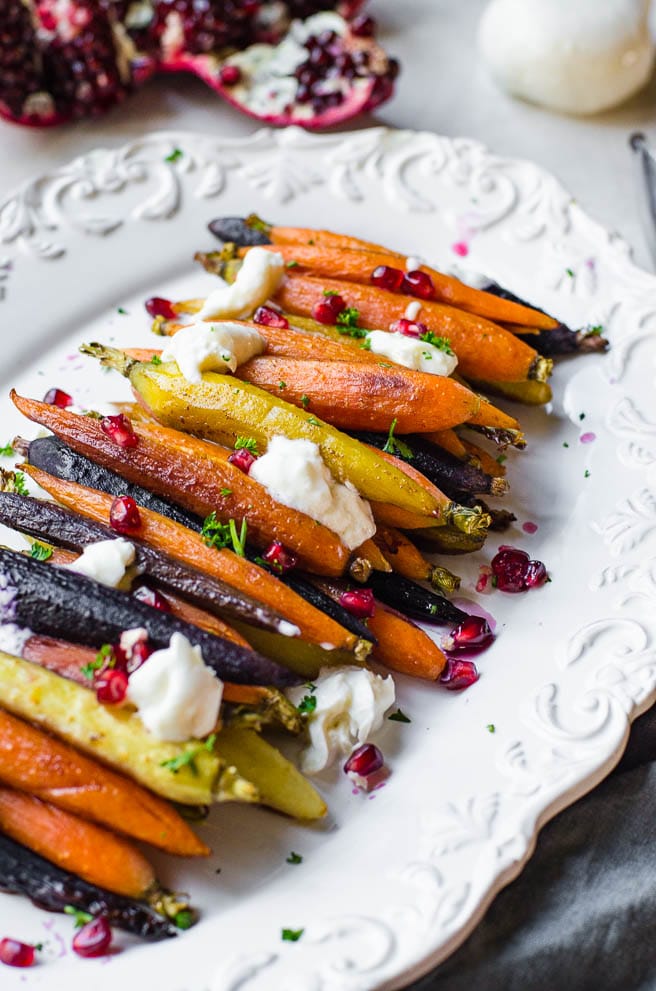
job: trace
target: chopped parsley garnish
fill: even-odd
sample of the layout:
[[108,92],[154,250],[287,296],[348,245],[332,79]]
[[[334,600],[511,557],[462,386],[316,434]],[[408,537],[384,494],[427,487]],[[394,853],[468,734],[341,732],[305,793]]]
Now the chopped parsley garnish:
[[216,734],[212,733],[204,742],[195,747],[189,748],[182,753],[175,757],[161,762],[161,766],[166,768],[175,774],[183,767],[188,766],[194,775],[198,773],[195,761],[199,754],[205,751],[212,753],[216,740]]
[[584,478],[586,478],[586,479],[590,477],[590,472],[587,468],[584,472]]
[[411,723],[411,719],[404,714],[400,708],[396,708],[398,709],[393,713],[388,716],[388,720],[407,724]]
[[566,268],[566,270],[565,270],[568,277],[573,278],[574,278],[574,271],[570,268]]
[[12,443],[7,443],[6,445],[0,448],[0,456],[5,457],[11,457],[14,453],[14,449]]
[[603,325],[595,325],[587,329],[587,336],[601,336],[604,329]]
[[315,417],[311,415],[308,419],[308,423],[309,423],[314,426],[320,426],[321,424],[319,420]]
[[150,362],[151,364],[157,366],[162,364],[162,360],[160,356],[156,354],[155,354],[151,357]]
[[490,723],[491,724],[487,724],[486,728],[489,733],[493,734],[497,731],[495,725]]
[[286,387],[286,382],[281,380],[278,384],[278,388],[282,390],[284,390]]
[[448,338],[436,335],[433,331],[429,330],[420,335],[420,340],[423,342],[428,343],[440,350],[449,355],[453,355],[454,353],[452,349]]
[[565,448],[569,448],[569,443],[564,441],[562,446]]
[[176,913],[173,919],[174,924],[178,929],[185,930],[190,929],[194,922],[194,915],[192,911],[188,909],[182,909]]
[[290,854],[286,859],[286,863],[297,865],[302,863],[303,857],[292,850]]
[[111,668],[116,663],[113,654],[113,649],[111,644],[103,644],[93,660],[80,668],[82,675],[90,680],[93,680],[95,673],[106,666]]
[[383,448],[383,452],[394,455],[398,453],[401,457],[412,460],[413,454],[409,446],[404,442],[397,439],[394,435],[397,423],[397,418],[394,418],[389,429],[387,440]]
[[507,459],[507,455],[503,454],[501,454],[497,456],[496,460],[499,465],[503,465]]
[[289,268],[294,268],[299,266],[299,265],[298,261],[292,260],[291,260],[286,263],[286,267]]
[[[358,327],[356,324],[351,324],[340,321],[341,313],[337,319],[337,329],[340,334],[351,337],[355,339],[363,339],[367,338],[368,332],[366,329]],[[369,348],[370,350],[370,342],[367,341]],[[341,312],[346,314],[346,310]]]
[[299,940],[302,936],[304,932],[304,928],[296,930],[291,929],[287,928],[283,928],[281,932],[281,937],[283,941],[288,941],[295,942]]
[[75,928],[81,928],[93,919],[93,916],[87,912],[70,905],[66,905],[63,910],[65,914],[72,916],[74,919]]
[[122,307],[118,307],[117,309],[117,313],[121,315],[127,315],[127,310]]
[[53,554],[53,549],[37,541],[32,544],[30,551],[30,556],[34,559],[40,561],[47,561]]
[[324,289],[322,294],[326,297],[338,296],[339,292],[332,290]]
[[220,490],[220,494],[224,497],[230,496],[232,494],[232,490],[229,488],[223,488]]
[[29,492],[25,483],[25,478],[24,473],[20,472],[13,473],[12,488],[11,490],[20,495],[29,495]]
[[585,419],[586,415],[583,411],[579,415],[579,420],[581,421]]
[[234,450],[246,449],[255,457],[259,457],[258,444],[256,438],[250,437],[238,436],[235,441]]
[[170,154],[165,157],[165,162],[172,163],[177,162],[183,155],[182,149],[175,147]]
[[309,397],[305,394],[303,394],[300,398],[301,405],[306,410],[310,403],[310,401]]
[[235,520],[232,518],[225,524],[218,521],[214,512],[204,519],[201,534],[201,538],[206,546],[221,549],[232,546],[233,551],[240,556],[245,556],[245,546],[247,530],[247,521],[243,518],[239,534]]
[[357,328],[360,315],[358,309],[353,307],[347,307],[338,314],[336,319],[336,323],[339,327],[352,328]]
[[429,613],[433,616],[437,614],[438,609],[437,604],[433,603],[431,603],[428,608]]
[[363,350],[371,351],[371,343],[370,339],[367,336],[366,338],[360,346]]
[[300,713],[309,715],[316,710],[317,700],[315,693],[317,685],[309,682],[306,686],[308,691],[296,708]]

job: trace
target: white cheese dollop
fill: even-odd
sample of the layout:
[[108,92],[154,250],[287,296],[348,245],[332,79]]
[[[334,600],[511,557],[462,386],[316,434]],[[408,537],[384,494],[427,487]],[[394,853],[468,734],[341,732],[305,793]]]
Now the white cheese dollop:
[[422,302],[418,300],[412,300],[407,306],[405,312],[405,318],[412,321],[416,321],[422,308]]
[[643,86],[651,76],[654,59],[654,43],[650,35],[648,20],[649,0],[492,0],[482,18],[479,33],[479,46],[484,59],[496,81],[512,94],[559,111],[576,114],[593,114],[619,104]]
[[127,697],[137,708],[139,716],[148,730],[159,739],[176,742],[207,736],[216,726],[222,698],[223,683],[204,662],[201,649],[191,645],[185,636],[177,632],[172,635],[169,647],[154,652],[129,678]]
[[200,319],[218,319],[223,318],[244,319],[250,316],[258,307],[266,302],[279,288],[285,273],[285,264],[281,255],[261,247],[254,247],[249,250],[239,270],[234,283],[222,285],[208,296],[200,313]]
[[104,585],[116,588],[124,577],[127,569],[135,560],[135,546],[123,537],[109,540],[99,541],[87,546],[79,557],[69,564],[62,565],[67,569],[82,574]]
[[[355,747],[366,742],[373,733],[381,727],[385,713],[395,702],[395,685],[391,676],[384,678],[364,668],[352,667],[324,668],[315,680],[316,707],[308,719],[309,746],[301,754],[301,766],[303,771],[310,774],[317,773],[330,765],[341,756],[350,754]],[[287,690],[287,696],[297,706],[308,692],[307,685]]]
[[375,330],[367,333],[367,338],[371,352],[384,356],[396,363],[415,370],[437,375],[448,376],[455,370],[458,360],[455,354],[450,354],[427,342],[398,332],[390,332]]
[[203,371],[212,371],[225,374],[235,371],[238,366],[264,351],[265,341],[254,328],[241,324],[226,322],[197,322],[184,327],[171,337],[161,356],[162,362],[175,361],[181,373],[189,382],[196,383],[201,382]]
[[306,439],[289,439],[283,436],[274,436],[269,443],[266,453],[252,464],[249,474],[251,478],[263,485],[276,501],[304,513],[336,533],[349,549],[356,548],[375,533],[376,528],[369,503],[362,498],[350,482],[342,483],[335,480],[323,459],[318,445]]

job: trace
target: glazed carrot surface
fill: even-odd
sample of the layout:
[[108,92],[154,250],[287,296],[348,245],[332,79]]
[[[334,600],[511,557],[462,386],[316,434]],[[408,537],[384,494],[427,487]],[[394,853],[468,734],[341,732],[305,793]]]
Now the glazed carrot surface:
[[[428,329],[448,339],[458,358],[458,370],[466,378],[486,379],[504,381],[519,381],[547,375],[551,367],[550,362],[512,334],[488,320],[440,303],[428,302],[422,304],[421,319]],[[324,291],[339,293],[344,299],[347,306],[358,310],[361,326],[386,330],[396,321],[404,317],[408,302],[407,297],[373,287],[331,279],[319,279],[302,275],[288,274],[275,299],[287,311],[311,317],[313,305],[323,298]]]
[[[277,251],[287,262],[295,261],[299,269],[317,276],[325,276],[346,281],[369,284],[374,270],[380,266],[387,266],[406,271],[406,257],[400,254],[382,249],[363,241],[353,245],[341,244],[329,244],[326,240],[326,232],[317,232],[324,236],[314,246],[303,240],[297,243],[272,245],[270,250]],[[524,333],[527,329],[550,330],[557,326],[557,320],[535,309],[471,287],[454,277],[446,275],[422,263],[418,268],[431,277],[435,293],[434,299],[497,322],[518,325],[517,332]],[[250,249],[242,248],[238,253],[243,257]],[[352,242],[358,239],[345,239]]]
[[138,849],[126,840],[99,826],[78,817],[32,795],[0,787],[0,830],[59,867],[76,875],[89,883],[130,898],[141,899],[156,883],[152,867]]
[[374,616],[367,621],[370,629],[377,638],[378,642],[373,651],[373,659],[383,664],[391,670],[412,676],[434,681],[439,677],[446,664],[446,657],[433,641],[423,630],[397,613],[391,611],[377,602]]
[[405,535],[395,528],[378,525],[375,541],[394,571],[413,581],[431,581],[434,566],[426,560],[417,547]]
[[120,831],[125,834],[171,853],[187,856],[204,856],[210,852],[171,805],[133,781],[80,753],[76,749],[0,709],[0,781],[12,788],[20,789],[70,812]]
[[[314,643],[326,643],[348,650],[355,646],[357,638],[307,602],[268,572],[229,550],[206,547],[199,534],[171,520],[140,506],[141,527],[138,535],[130,538],[136,541],[141,541],[200,571],[222,580],[275,609],[290,622],[298,626],[303,637]],[[59,479],[29,465],[23,468],[38,484],[63,505],[101,523],[107,523],[113,498],[107,494]]]
[[133,483],[144,485],[156,494],[178,503],[202,518],[214,512],[219,521],[226,522],[233,517],[239,526],[247,518],[249,540],[265,549],[275,538],[298,555],[301,566],[327,575],[339,575],[345,570],[351,552],[333,532],[302,513],[276,502],[265,488],[227,460],[231,452],[168,428],[144,429],[138,422],[133,426],[140,440],[136,447],[128,449],[119,447],[104,433],[98,420],[73,414],[55,406],[21,397],[13,393],[12,397],[17,408],[28,417],[51,430],[77,452],[114,471]]

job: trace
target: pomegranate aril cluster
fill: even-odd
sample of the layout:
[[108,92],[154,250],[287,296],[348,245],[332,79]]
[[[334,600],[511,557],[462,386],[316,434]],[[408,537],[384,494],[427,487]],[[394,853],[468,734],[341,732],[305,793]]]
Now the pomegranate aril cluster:
[[391,266],[382,265],[374,269],[369,280],[375,286],[393,292],[399,292],[425,300],[435,299],[435,291],[433,281],[428,274],[418,269],[407,272]]
[[339,106],[344,100],[345,94],[338,84],[340,79],[353,80],[368,65],[369,57],[366,51],[347,52],[340,36],[331,30],[327,30],[316,36],[311,36],[304,42],[308,53],[307,59],[296,68],[295,73],[298,84],[295,100],[300,104],[311,104],[314,112],[318,114],[332,107]]
[[390,325],[390,331],[400,333],[406,336],[418,339],[423,335],[428,333],[428,329],[426,325],[420,322],[414,321],[407,318],[401,318]]
[[542,585],[549,580],[548,574],[545,566],[541,561],[532,560],[527,553],[517,548],[503,545],[491,561],[491,567],[494,578],[494,583],[499,590],[510,593],[519,593]]
[[245,474],[249,474],[251,466],[258,459],[246,448],[240,448],[240,449],[233,451],[228,458],[229,463],[233,464]]
[[324,293],[323,297],[312,306],[312,317],[317,321],[324,324],[336,324],[338,316],[348,307],[342,296],[338,294],[328,293]]
[[481,617],[470,615],[454,628],[445,640],[443,646],[448,653],[466,652],[478,653],[490,646],[494,640],[494,635],[487,621]]
[[119,414],[103,417],[101,421],[101,430],[118,446],[127,449],[138,447],[139,439],[134,430],[131,422],[127,416],[123,413]]
[[297,555],[285,547],[280,541],[274,540],[263,553],[262,557],[275,573],[280,574],[284,574],[296,567],[298,560]]

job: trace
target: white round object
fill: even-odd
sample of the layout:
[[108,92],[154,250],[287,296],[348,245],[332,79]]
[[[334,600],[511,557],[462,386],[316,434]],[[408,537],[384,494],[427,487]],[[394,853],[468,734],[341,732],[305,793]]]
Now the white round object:
[[593,114],[617,105],[639,90],[650,78],[654,61],[654,42],[649,31],[649,0],[492,0],[482,18],[479,31],[479,46],[483,57],[496,81],[510,93],[558,111],[575,114]]

